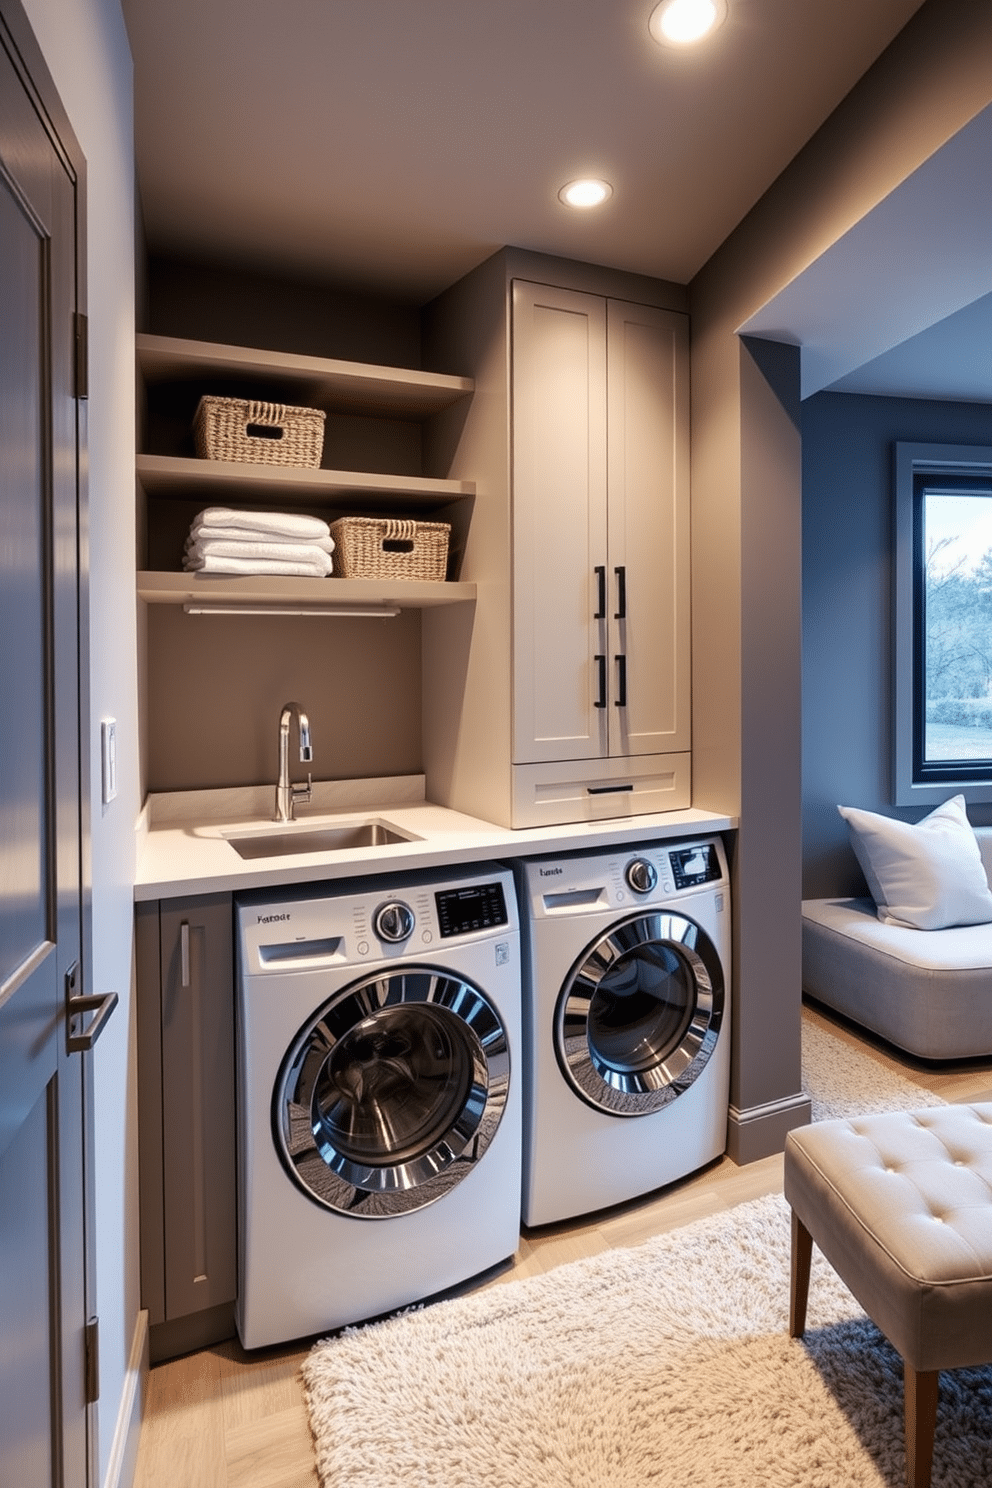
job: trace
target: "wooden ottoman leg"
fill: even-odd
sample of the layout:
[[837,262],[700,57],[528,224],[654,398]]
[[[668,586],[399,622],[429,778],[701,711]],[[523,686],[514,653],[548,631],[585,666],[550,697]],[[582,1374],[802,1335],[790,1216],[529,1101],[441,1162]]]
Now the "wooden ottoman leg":
[[790,1337],[799,1338],[804,1335],[810,1277],[812,1249],[812,1236],[792,1209],[791,1274],[790,1299]]
[[908,1488],[930,1488],[938,1393],[939,1372],[935,1371],[918,1372],[904,1361],[906,1463]]

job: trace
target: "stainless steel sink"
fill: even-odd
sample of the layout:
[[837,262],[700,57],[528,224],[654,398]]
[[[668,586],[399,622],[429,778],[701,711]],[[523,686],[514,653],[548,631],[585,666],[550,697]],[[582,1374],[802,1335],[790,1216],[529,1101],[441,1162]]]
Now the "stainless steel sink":
[[311,853],[323,853],[421,840],[413,834],[404,832],[380,822],[360,822],[331,827],[309,827],[305,824],[277,831],[245,835],[228,835],[227,839],[238,854],[244,859],[252,859]]

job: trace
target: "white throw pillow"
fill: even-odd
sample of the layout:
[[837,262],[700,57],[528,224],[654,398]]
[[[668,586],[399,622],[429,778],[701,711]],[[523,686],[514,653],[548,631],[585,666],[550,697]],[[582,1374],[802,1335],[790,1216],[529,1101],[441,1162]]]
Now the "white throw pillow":
[[848,824],[852,845],[866,878],[881,921],[927,930],[992,922],[992,896],[978,843],[966,814],[963,795],[948,799],[916,825],[866,811],[839,805],[838,810]]

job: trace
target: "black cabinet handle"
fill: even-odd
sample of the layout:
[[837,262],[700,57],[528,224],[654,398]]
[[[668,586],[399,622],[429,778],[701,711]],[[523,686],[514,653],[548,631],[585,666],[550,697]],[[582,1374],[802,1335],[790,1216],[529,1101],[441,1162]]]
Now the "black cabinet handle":
[[617,581],[618,610],[613,618],[620,620],[625,619],[627,606],[626,595],[626,571],[625,566],[619,566],[614,569]]
[[627,657],[623,654],[617,654],[616,659],[618,670],[618,695],[615,706],[622,708],[627,706]]
[[604,565],[596,565],[593,570],[596,576],[598,593],[598,603],[593,618],[598,620],[606,617],[606,571]]
[[606,696],[607,684],[607,659],[605,655],[596,655],[594,659],[598,667],[598,697],[593,706],[600,709],[605,708],[607,704]]

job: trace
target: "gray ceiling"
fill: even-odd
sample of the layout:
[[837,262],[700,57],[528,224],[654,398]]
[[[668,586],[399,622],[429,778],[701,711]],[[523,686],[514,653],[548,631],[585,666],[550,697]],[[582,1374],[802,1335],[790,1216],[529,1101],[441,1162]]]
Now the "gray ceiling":
[[[157,249],[277,267],[423,302],[505,243],[687,282],[920,5],[914,0],[732,0],[728,21],[706,46],[687,53],[655,45],[647,30],[651,0],[142,0],[122,0],[134,56],[138,170],[147,234]],[[590,173],[610,178],[615,196],[597,213],[576,213],[558,203],[557,191],[569,178]]]
[[[655,46],[647,31],[649,0],[279,0],[121,0],[134,55],[138,178],[148,242],[153,251],[303,276],[414,303],[424,302],[505,243],[687,283],[922,3],[911,0],[730,0],[729,20],[707,44],[689,53]],[[576,213],[558,203],[559,186],[587,173],[608,177],[615,194],[598,212]],[[791,306],[792,324],[777,331],[807,342],[804,324],[817,316],[817,285]],[[827,347],[842,378],[892,350],[891,340],[855,361]],[[902,379],[898,391],[919,390],[907,365],[877,363],[874,376]],[[961,298],[931,318],[961,313]]]

